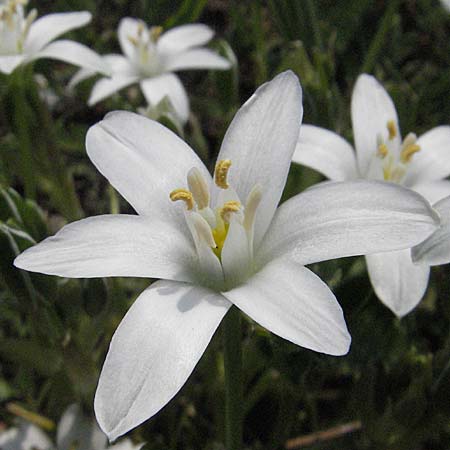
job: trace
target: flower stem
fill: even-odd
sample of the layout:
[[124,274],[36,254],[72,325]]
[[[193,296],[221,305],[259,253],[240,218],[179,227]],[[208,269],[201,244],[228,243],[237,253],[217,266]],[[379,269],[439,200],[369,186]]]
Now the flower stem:
[[223,321],[224,354],[225,374],[225,441],[227,450],[242,450],[242,421],[243,417],[242,413],[243,399],[242,372],[241,323],[241,317],[240,312],[234,305],[229,311]]

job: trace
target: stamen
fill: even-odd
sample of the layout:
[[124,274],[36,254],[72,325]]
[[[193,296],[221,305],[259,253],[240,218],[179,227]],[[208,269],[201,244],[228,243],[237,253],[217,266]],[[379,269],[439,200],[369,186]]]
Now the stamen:
[[383,143],[378,146],[377,155],[379,158],[383,159],[388,155],[389,151],[387,145]]
[[151,41],[155,43],[159,38],[163,31],[163,27],[161,26],[155,26],[151,28],[149,32]]
[[400,159],[402,163],[409,163],[415,153],[419,152],[421,148],[419,145],[415,144],[411,144],[405,147],[404,147],[402,151],[401,152]]
[[223,189],[228,189],[229,187],[228,183],[227,182],[227,176],[229,169],[231,165],[231,160],[227,159],[225,160],[221,160],[217,162],[215,169],[214,179],[217,186]]
[[252,231],[251,230],[253,226],[256,213],[256,211],[260,203],[262,196],[262,189],[258,183],[252,190],[248,196],[245,207],[243,227],[248,231]]
[[138,39],[135,37],[131,35],[128,35],[127,38],[131,43],[133,46],[137,47],[138,45]]
[[194,212],[191,216],[191,222],[197,234],[199,240],[205,242],[210,248],[216,249],[217,247],[216,243],[213,236],[212,231],[209,225],[205,219],[199,214]]
[[204,177],[198,168],[194,167],[189,172],[187,177],[189,190],[190,190],[197,205],[199,210],[201,210],[209,206],[210,196],[208,186],[206,181]]
[[185,202],[188,210],[192,210],[194,206],[194,201],[192,193],[190,191],[180,188],[182,189],[176,189],[170,193],[170,197],[171,201],[176,201],[181,200]]
[[396,125],[394,120],[389,120],[387,123],[387,127],[389,134],[389,140],[393,140],[397,135],[397,130]]
[[240,202],[236,201],[226,201],[220,210],[220,216],[225,223],[229,223],[230,219],[230,214],[235,213],[239,211],[241,206]]

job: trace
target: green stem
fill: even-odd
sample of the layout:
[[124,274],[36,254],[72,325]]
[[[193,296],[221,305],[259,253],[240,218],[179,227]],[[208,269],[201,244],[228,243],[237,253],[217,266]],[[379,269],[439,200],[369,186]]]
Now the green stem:
[[379,56],[383,52],[387,35],[391,27],[399,5],[399,0],[391,0],[389,3],[376,34],[372,41],[361,69],[360,73],[368,73],[372,71]]
[[44,148],[42,156],[48,165],[46,168],[48,178],[52,183],[52,193],[55,202],[60,211],[65,217],[71,221],[80,219],[83,215],[73,182],[72,176],[66,171],[63,156],[57,146],[57,138],[55,134],[53,121],[47,107],[39,96],[38,88],[35,81],[31,77],[28,92],[31,104],[37,117],[38,129],[38,133]]
[[13,114],[12,121],[15,133],[19,143],[20,170],[24,185],[25,195],[28,199],[36,200],[37,190],[37,184],[36,169],[34,165],[34,149],[32,144],[31,131],[29,127],[30,112],[28,103],[26,97],[26,88],[25,75],[21,70],[17,70],[12,76],[11,90],[13,101]]
[[242,367],[241,326],[241,317],[240,312],[234,305],[224,319],[223,324],[224,352],[225,376],[225,441],[227,450],[242,450],[242,422],[243,416],[242,412],[243,400]]
[[319,50],[324,51],[324,46],[319,23],[314,2],[314,0],[307,0],[306,4],[309,11],[309,15],[311,20],[311,24],[314,38],[315,44]]

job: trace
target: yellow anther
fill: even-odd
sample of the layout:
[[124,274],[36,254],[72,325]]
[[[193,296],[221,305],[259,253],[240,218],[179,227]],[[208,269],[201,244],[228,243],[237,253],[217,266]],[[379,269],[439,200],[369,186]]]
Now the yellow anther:
[[220,210],[220,216],[225,223],[229,223],[229,217],[231,213],[235,213],[239,211],[241,206],[240,202],[236,201],[226,201]]
[[420,151],[421,147],[419,145],[415,144],[410,144],[403,148],[401,152],[400,159],[402,163],[406,163],[410,162],[411,159],[414,154]]
[[389,120],[387,123],[387,127],[389,134],[389,140],[393,140],[397,135],[397,130],[396,125],[394,120]]
[[383,159],[388,155],[389,151],[387,145],[383,143],[378,146],[377,152],[377,156]]
[[128,34],[127,38],[132,45],[136,47],[138,46],[138,42],[139,43],[137,38],[133,36],[129,35]]
[[151,28],[149,32],[151,41],[155,43],[159,38],[161,35],[163,31],[163,27],[161,26],[155,26]]
[[229,186],[227,182],[227,177],[229,169],[231,165],[231,160],[225,159],[227,160],[222,160],[218,161],[215,167],[215,172],[214,176],[215,184],[219,187],[223,189],[228,189]]
[[170,199],[173,201],[177,201],[181,200],[185,202],[188,210],[192,210],[194,206],[194,201],[192,193],[190,191],[180,188],[182,189],[176,189],[170,193]]
[[137,28],[137,35],[139,39],[142,35],[145,29],[146,28],[144,23],[141,21],[139,21]]

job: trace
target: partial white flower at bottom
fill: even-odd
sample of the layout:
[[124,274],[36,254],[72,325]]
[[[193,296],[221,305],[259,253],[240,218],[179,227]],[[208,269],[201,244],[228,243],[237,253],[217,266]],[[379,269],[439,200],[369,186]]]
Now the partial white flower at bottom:
[[100,377],[94,404],[98,423],[111,439],[115,439],[157,413],[182,387],[200,358],[225,314],[233,304],[261,325],[281,337],[306,348],[333,355],[347,354],[350,341],[342,311],[334,295],[323,281],[303,265],[339,257],[405,248],[424,240],[436,227],[436,214],[418,194],[398,186],[384,183],[361,181],[323,185],[292,198],[277,208],[283,190],[298,137],[303,112],[301,88],[293,72],[285,72],[259,88],[237,113],[224,138],[213,178],[193,150],[173,133],[158,123],[129,112],[114,112],[90,129],[87,136],[87,149],[90,159],[140,215],[106,215],[88,218],[68,225],[54,236],[27,250],[15,260],[15,265],[23,269],[70,277],[132,276],[163,279],[154,283],[138,297],[115,332]]
[[95,421],[89,419],[83,416],[80,407],[76,404],[71,404],[63,414],[58,424],[56,446],[51,441],[48,437],[41,429],[34,425],[25,421],[21,421],[18,426],[10,429],[0,434],[0,450],[139,450],[144,444],[134,445],[129,439],[125,439],[113,446],[107,447],[107,437],[100,429]]
[[431,266],[440,265],[450,263],[450,196],[436,203],[433,207],[440,215],[441,219],[441,226],[430,236],[423,242],[412,249],[412,257],[414,262],[427,264]]
[[[414,133],[410,133],[402,140],[395,107],[388,93],[374,77],[362,73],[358,78],[352,94],[351,112],[356,153],[347,141],[332,131],[310,125],[302,125],[298,144],[293,158],[294,162],[308,166],[320,172],[334,181],[361,179],[378,180],[402,185],[419,193],[432,203],[450,194],[450,182],[446,178],[450,173],[450,126],[439,126],[418,137]],[[410,249],[395,252],[367,255],[366,259],[369,275],[376,294],[384,304],[400,317],[408,313],[419,303],[427,288],[429,276],[429,267],[425,264],[412,264]]]

